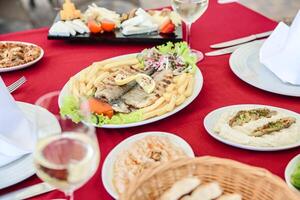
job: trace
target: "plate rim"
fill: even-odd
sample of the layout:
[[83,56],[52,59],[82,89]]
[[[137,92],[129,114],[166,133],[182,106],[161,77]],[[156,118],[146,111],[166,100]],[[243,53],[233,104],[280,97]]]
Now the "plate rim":
[[288,163],[285,168],[284,175],[285,181],[289,187],[290,188],[294,191],[299,193],[300,195],[300,190],[299,190],[295,187],[294,187],[290,181],[290,179],[291,173],[288,172],[294,170],[296,164],[298,163],[295,163],[300,161],[300,154],[298,154],[292,158]]
[[34,43],[19,41],[0,41],[0,43],[19,43],[28,45],[32,45],[38,47],[41,51],[40,55],[39,56],[39,57],[32,61],[30,61],[30,62],[15,66],[3,68],[0,68],[0,73],[8,72],[13,71],[14,71],[26,68],[36,63],[42,59],[44,55],[44,51],[43,48],[38,45],[34,44]]
[[[235,51],[230,55],[229,61],[229,65],[231,70],[239,79],[252,86],[261,90],[276,94],[287,96],[296,97],[300,97],[300,92],[298,95],[293,93],[291,93],[284,91],[278,91],[271,89],[267,89],[260,85],[258,85],[250,81],[243,77],[237,72],[235,64],[236,60],[238,60],[238,55],[242,53],[240,52],[244,52],[246,51],[250,48],[255,48],[259,47],[263,44],[264,40],[256,40],[258,41],[251,42],[242,46]],[[295,85],[297,86],[294,87],[299,87],[299,91],[300,90],[300,86]],[[272,73],[271,70],[270,72]],[[276,76],[275,74],[274,76]]]
[[218,134],[211,130],[212,127],[208,127],[208,122],[212,117],[215,114],[219,112],[228,110],[231,108],[237,108],[241,107],[241,108],[249,106],[256,107],[266,107],[275,109],[279,110],[283,110],[283,111],[292,113],[294,115],[298,115],[299,119],[300,118],[300,114],[294,111],[289,110],[284,108],[268,105],[260,104],[236,104],[232,105],[220,107],[209,112],[205,117],[203,121],[203,123],[204,127],[208,134],[216,140],[224,144],[237,148],[254,151],[268,152],[279,151],[295,148],[300,146],[300,138],[299,141],[293,144],[283,146],[275,147],[260,147],[248,145],[240,144],[223,138],[218,135]]
[[[32,153],[28,153],[13,161],[1,167],[0,168],[1,171],[1,168],[6,167],[9,165],[17,165],[17,164],[21,165],[22,162],[28,164],[28,163],[32,163],[32,165],[28,167],[30,168],[32,168],[27,171],[25,170],[21,173],[16,176],[15,175],[16,179],[11,179],[8,181],[6,181],[6,184],[0,184],[0,189],[3,189],[12,186],[21,182],[34,175],[35,174],[35,170],[33,167],[33,157]],[[17,105],[20,106],[20,105],[22,106],[31,107],[31,108],[35,107],[40,110],[46,111],[51,114],[50,112],[43,108],[39,106],[25,102],[20,101],[16,101]]]
[[109,194],[111,196],[115,199],[118,199],[119,196],[113,188],[113,186],[111,182],[111,180],[108,180],[104,179],[106,171],[106,169],[110,169],[109,167],[113,165],[115,159],[112,154],[116,154],[125,149],[125,145],[127,146],[140,139],[149,135],[158,135],[175,139],[181,142],[185,147],[187,151],[190,155],[188,156],[195,157],[195,154],[190,144],[185,140],[181,137],[174,133],[159,131],[148,131],[146,132],[141,132],[130,136],[118,143],[114,148],[110,150],[105,159],[102,166],[101,173],[101,178],[103,185],[105,189]]
[[[173,115],[182,110],[192,103],[199,95],[202,90],[204,82],[203,76],[201,71],[198,66],[196,69],[195,76],[195,85],[194,89],[193,94],[186,99],[182,104],[178,106],[173,110],[160,116],[155,117],[141,121],[132,123],[118,125],[114,124],[104,124],[103,126],[99,126],[91,123],[82,122],[89,125],[101,128],[113,129],[114,128],[127,128],[145,125],[148,124],[159,121]],[[70,78],[65,84],[61,90],[59,95],[58,102],[59,108],[61,108],[62,103],[62,99],[64,96],[68,91],[68,86],[70,83]],[[102,60],[100,62],[117,59],[119,58],[133,56],[138,54],[140,53],[133,53],[129,54],[126,54],[117,56]],[[87,68],[84,68],[78,72],[74,75],[72,77],[78,76],[80,72]],[[92,65],[88,66],[92,68]]]

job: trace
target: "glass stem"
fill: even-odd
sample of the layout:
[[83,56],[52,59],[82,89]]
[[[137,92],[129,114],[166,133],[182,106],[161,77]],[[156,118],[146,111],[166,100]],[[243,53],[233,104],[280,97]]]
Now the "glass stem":
[[65,196],[66,200],[74,200],[74,197],[73,192],[65,192]]
[[191,46],[191,39],[190,41],[191,35],[191,23],[186,23],[186,38],[185,38],[187,43],[189,46],[190,48]]

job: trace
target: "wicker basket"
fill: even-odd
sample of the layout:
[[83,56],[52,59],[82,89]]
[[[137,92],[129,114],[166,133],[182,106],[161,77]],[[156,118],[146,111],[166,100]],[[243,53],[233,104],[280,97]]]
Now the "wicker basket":
[[121,196],[121,200],[153,200],[158,198],[177,181],[184,177],[191,175],[199,177],[203,183],[215,180],[218,181],[226,193],[238,193],[242,195],[244,200],[300,200],[299,196],[289,189],[285,182],[265,169],[254,167],[231,160],[205,156],[206,157],[190,158],[186,158],[170,162],[154,168],[144,171],[136,180],[131,183],[125,193]]

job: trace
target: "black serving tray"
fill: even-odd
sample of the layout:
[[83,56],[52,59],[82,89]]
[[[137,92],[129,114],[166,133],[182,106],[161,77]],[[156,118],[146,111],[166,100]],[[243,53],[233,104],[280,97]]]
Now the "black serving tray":
[[[97,34],[89,33],[81,34],[77,34],[74,36],[62,36],[50,35],[48,32],[48,39],[51,40],[56,40],[77,41],[91,41],[108,42],[121,43],[119,42],[125,43],[129,42],[140,43],[164,43],[169,41],[174,42],[178,42],[183,40],[182,25],[176,27],[175,32],[172,34],[160,34],[156,32],[149,33],[145,34],[138,34],[134,35],[126,36],[122,34],[120,29],[116,29],[114,32],[108,33],[102,33]],[[54,21],[54,23],[60,20],[60,18],[58,14]]]

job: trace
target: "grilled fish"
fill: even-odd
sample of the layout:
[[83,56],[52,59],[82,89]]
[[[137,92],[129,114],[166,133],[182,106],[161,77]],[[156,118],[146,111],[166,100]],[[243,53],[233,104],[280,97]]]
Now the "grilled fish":
[[125,94],[122,98],[126,104],[131,106],[135,108],[142,108],[152,104],[154,102],[164,94],[167,86],[171,84],[172,80],[173,74],[171,70],[162,70],[164,71],[156,72],[152,75],[153,79],[156,83],[156,87],[154,91],[150,94],[146,93],[139,85],[137,85],[131,90]]
[[254,121],[266,117],[264,118],[269,118],[277,114],[277,112],[275,111],[271,111],[270,109],[264,108],[259,108],[255,109],[247,110],[242,110],[237,113],[233,118],[229,120],[229,124],[231,127],[238,126],[242,126],[242,125],[251,121]]

